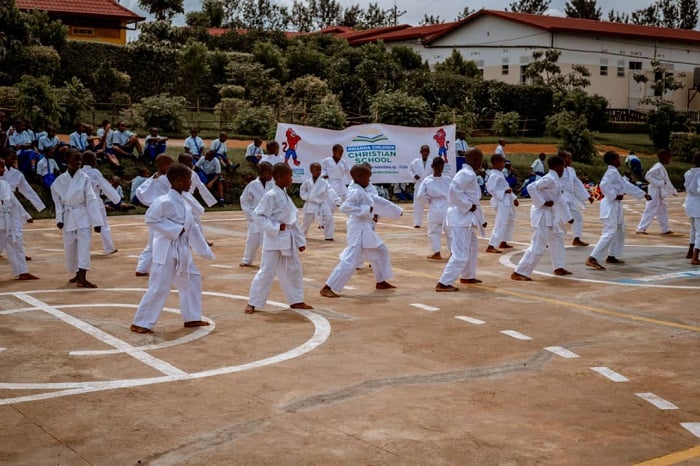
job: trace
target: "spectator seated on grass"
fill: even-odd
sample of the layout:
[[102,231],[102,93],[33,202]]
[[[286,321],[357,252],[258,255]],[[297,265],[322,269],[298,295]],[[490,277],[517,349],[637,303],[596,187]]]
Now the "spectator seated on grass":
[[20,119],[16,121],[14,129],[9,136],[9,146],[17,153],[18,169],[28,177],[36,173],[36,165],[41,156],[35,149],[32,138],[33,132],[27,131],[25,125],[25,121]]
[[123,190],[121,186],[121,180],[119,176],[114,176],[110,179],[110,183],[122,199],[117,203],[112,202],[108,199],[104,198],[105,209],[109,212],[114,211],[118,211],[125,212],[136,207],[124,201],[124,197]]
[[44,155],[37,164],[37,174],[41,179],[43,186],[50,188],[54,181],[60,174],[59,166],[54,158],[54,154],[57,148],[55,146],[51,146],[47,148],[46,147]]
[[224,195],[223,179],[221,175],[221,165],[214,151],[209,150],[204,157],[200,158],[195,165],[195,167],[202,181],[206,186],[217,198],[219,205],[223,206],[225,204]]
[[101,126],[97,131],[97,135],[93,140],[94,148],[94,152],[100,157],[107,161],[114,169],[116,173],[122,175],[123,173],[123,169],[114,151],[113,144],[113,136],[114,132],[111,128],[111,124],[109,120],[103,120]]
[[144,148],[144,155],[147,160],[153,162],[157,156],[165,152],[166,150],[166,142],[169,138],[159,135],[159,129],[155,127],[151,127],[149,130],[149,135],[145,137]]
[[184,146],[184,150],[186,154],[191,154],[194,160],[197,161],[201,158],[204,153],[205,147],[204,142],[201,137],[198,136],[199,130],[197,127],[192,127],[190,130],[190,136],[185,139]]
[[117,130],[113,131],[111,140],[112,144],[112,150],[117,157],[123,157],[134,156],[133,152],[136,150],[136,156],[140,158],[143,156],[143,148],[137,134],[131,132],[126,129],[126,125],[124,121],[120,121],[117,126]]
[[143,167],[138,170],[138,175],[132,179],[131,183],[130,192],[130,196],[129,198],[134,205],[143,205],[139,200],[135,193],[140,185],[151,177],[150,171],[146,168]]
[[251,165],[256,166],[259,162],[262,157],[262,150],[261,146],[264,140],[260,137],[255,137],[252,143],[248,145],[246,149],[245,158]]

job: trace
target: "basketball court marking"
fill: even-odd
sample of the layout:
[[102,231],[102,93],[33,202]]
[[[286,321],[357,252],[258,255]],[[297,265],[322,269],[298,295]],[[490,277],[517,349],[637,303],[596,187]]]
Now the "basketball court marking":
[[651,392],[645,393],[635,393],[636,396],[648,402],[658,408],[662,410],[675,410],[680,409],[676,405],[662,398]]
[[607,367],[591,367],[590,369],[596,372],[612,381],[617,383],[628,382],[629,379],[622,375],[612,370]]
[[434,312],[440,310],[440,308],[435,307],[428,305],[420,303],[413,303],[409,305],[411,306],[420,309],[430,312]]
[[[12,296],[29,304],[33,308],[22,308],[22,311],[39,310],[47,313],[113,347],[118,351],[107,350],[111,353],[124,353],[163,373],[162,376],[145,378],[104,381],[41,383],[0,383],[0,390],[53,390],[48,392],[10,398],[0,399],[0,405],[4,405],[100,391],[195,379],[234,373],[271,365],[295,358],[313,350],[325,342],[330,335],[330,323],[323,317],[307,310],[291,309],[285,304],[268,300],[269,305],[295,312],[309,320],[314,326],[314,333],[305,343],[280,354],[238,365],[220,367],[203,371],[188,373],[145,352],[152,347],[135,347],[79,319],[60,310],[58,306],[52,306],[34,297],[35,294],[44,294],[70,292],[77,292],[71,288],[58,290],[35,290],[24,292],[12,292],[0,293],[0,296]],[[139,288],[106,288],[80,290],[87,293],[112,292],[133,292],[144,293],[147,289]],[[247,301],[249,297],[224,293],[203,291],[202,295]],[[125,305],[117,303],[98,303],[95,307],[119,307]],[[77,352],[83,355],[87,352]],[[77,305],[65,305],[69,307]]]
[[532,337],[526,335],[514,330],[502,330],[499,332],[514,339],[526,341],[527,340],[532,340]]

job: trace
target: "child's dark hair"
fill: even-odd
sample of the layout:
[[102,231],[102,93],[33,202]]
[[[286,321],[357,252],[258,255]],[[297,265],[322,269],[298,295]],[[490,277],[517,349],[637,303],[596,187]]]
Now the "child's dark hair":
[[662,149],[662,150],[658,152],[657,157],[660,160],[665,157],[670,157],[672,156],[672,152],[668,149]]
[[603,159],[606,164],[607,165],[611,165],[613,161],[617,158],[619,158],[619,154],[617,152],[613,151],[608,151],[604,154]]
[[436,157],[432,160],[431,165],[432,168],[443,167],[445,163],[443,158],[441,157]]
[[174,180],[182,178],[191,178],[191,172],[190,168],[183,164],[176,162],[175,161],[168,169],[166,174],[168,181],[172,184]]
[[321,168],[322,168],[320,163],[316,162],[314,162],[309,165],[309,169],[316,167]]
[[356,164],[351,168],[350,173],[351,176],[354,181],[358,175],[365,173],[371,173],[371,168],[370,168],[364,164]]
[[273,168],[272,164],[266,161],[265,161],[258,163],[258,173],[261,173],[265,171],[269,171],[272,172]]
[[700,151],[696,151],[694,154],[693,159],[693,163],[696,167],[700,167]]
[[332,147],[332,152],[334,152],[334,153],[338,150],[344,150],[343,146],[340,144],[334,144]]
[[563,167],[565,165],[564,161],[561,157],[557,156],[552,156],[547,160],[548,168],[550,169],[554,169],[559,167]]
[[83,165],[88,165],[94,167],[95,167],[96,163],[96,155],[94,152],[90,151],[85,151],[82,155],[82,161]]
[[292,169],[286,163],[282,162],[279,162],[274,164],[272,168],[272,175],[274,179],[280,178],[279,177],[284,174],[291,173],[292,173]]
[[501,160],[505,162],[506,160],[505,156],[504,156],[501,154],[495,153],[490,157],[490,161],[492,165]]
[[276,140],[271,140],[266,143],[266,150],[268,154],[271,154],[275,152],[279,149],[279,144]]
[[183,153],[178,156],[178,158],[177,162],[189,166],[187,167],[191,167],[193,162],[193,156],[187,153]]

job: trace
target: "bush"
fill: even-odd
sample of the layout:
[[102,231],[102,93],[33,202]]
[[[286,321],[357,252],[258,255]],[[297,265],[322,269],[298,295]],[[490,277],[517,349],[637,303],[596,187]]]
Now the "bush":
[[59,121],[60,113],[59,99],[57,89],[50,85],[48,76],[35,77],[28,75],[23,75],[19,83],[14,86],[18,91],[19,96],[16,104],[17,115],[28,118],[32,121],[34,128],[45,128],[47,124],[55,124]]
[[138,107],[138,103],[132,106],[124,109],[120,111],[118,121],[124,121],[127,126],[131,128],[143,128],[147,127],[146,123],[142,117],[140,113],[140,109]]
[[648,134],[649,129],[647,123],[635,122],[626,122],[620,121],[618,122],[608,122],[606,126],[606,132],[615,133],[638,134]]
[[264,135],[267,137],[273,137],[276,126],[276,119],[273,110],[267,106],[252,106],[247,103],[238,108],[232,122],[233,130],[239,134],[252,135]]
[[577,116],[574,112],[562,111],[547,118],[547,130],[550,134],[562,138],[558,149],[571,151],[576,162],[589,163],[597,152],[594,145],[592,133],[587,127],[587,122],[585,116],[581,115]]
[[337,97],[333,95],[328,95],[322,99],[320,103],[311,107],[311,116],[309,123],[313,126],[322,128],[339,130],[344,128],[346,123],[346,116],[340,103]]
[[670,138],[670,149],[675,156],[679,157],[681,161],[691,163],[695,152],[700,150],[700,136],[690,133],[673,133]]
[[431,122],[429,105],[423,97],[413,97],[402,91],[387,92],[381,91],[372,100],[370,110],[375,116],[376,122],[403,126],[422,127],[428,126]]
[[562,99],[560,109],[573,112],[579,115],[584,115],[589,124],[589,129],[593,131],[598,131],[604,128],[609,120],[609,116],[607,112],[608,102],[605,98],[599,95],[588,95],[581,89],[574,89],[566,94]]
[[[237,110],[245,106],[245,101],[240,98],[227,97],[223,97],[219,103],[215,107],[215,111],[220,123],[221,129],[229,131],[233,130],[234,124],[234,119],[237,113]],[[239,86],[226,86],[229,88],[242,88]]]
[[79,121],[81,112],[90,109],[94,102],[92,93],[83,84],[78,78],[74,77],[69,82],[65,82],[63,87],[58,90],[61,113],[59,121],[62,128],[71,128]]
[[165,94],[159,94],[159,95],[143,98],[140,104],[137,104],[132,107],[140,116],[144,124],[141,128],[156,127],[164,132],[178,132],[182,131],[184,124],[183,116],[185,112],[186,100],[184,97],[171,97]]
[[520,127],[520,115],[516,112],[503,113],[499,112],[495,116],[492,126],[492,130],[497,134],[503,136],[514,136],[518,134]]
[[435,115],[433,122],[435,126],[447,125],[455,123],[457,128],[463,130],[467,136],[470,135],[476,121],[476,114],[469,112],[459,113],[459,111],[446,106],[442,106]]

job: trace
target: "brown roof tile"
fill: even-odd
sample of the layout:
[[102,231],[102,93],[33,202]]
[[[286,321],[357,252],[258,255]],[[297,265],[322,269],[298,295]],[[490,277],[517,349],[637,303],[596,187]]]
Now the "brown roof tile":
[[16,0],[16,6],[22,10],[35,10],[45,11],[58,15],[78,15],[91,17],[114,18],[126,20],[131,23],[145,19],[113,0]]

